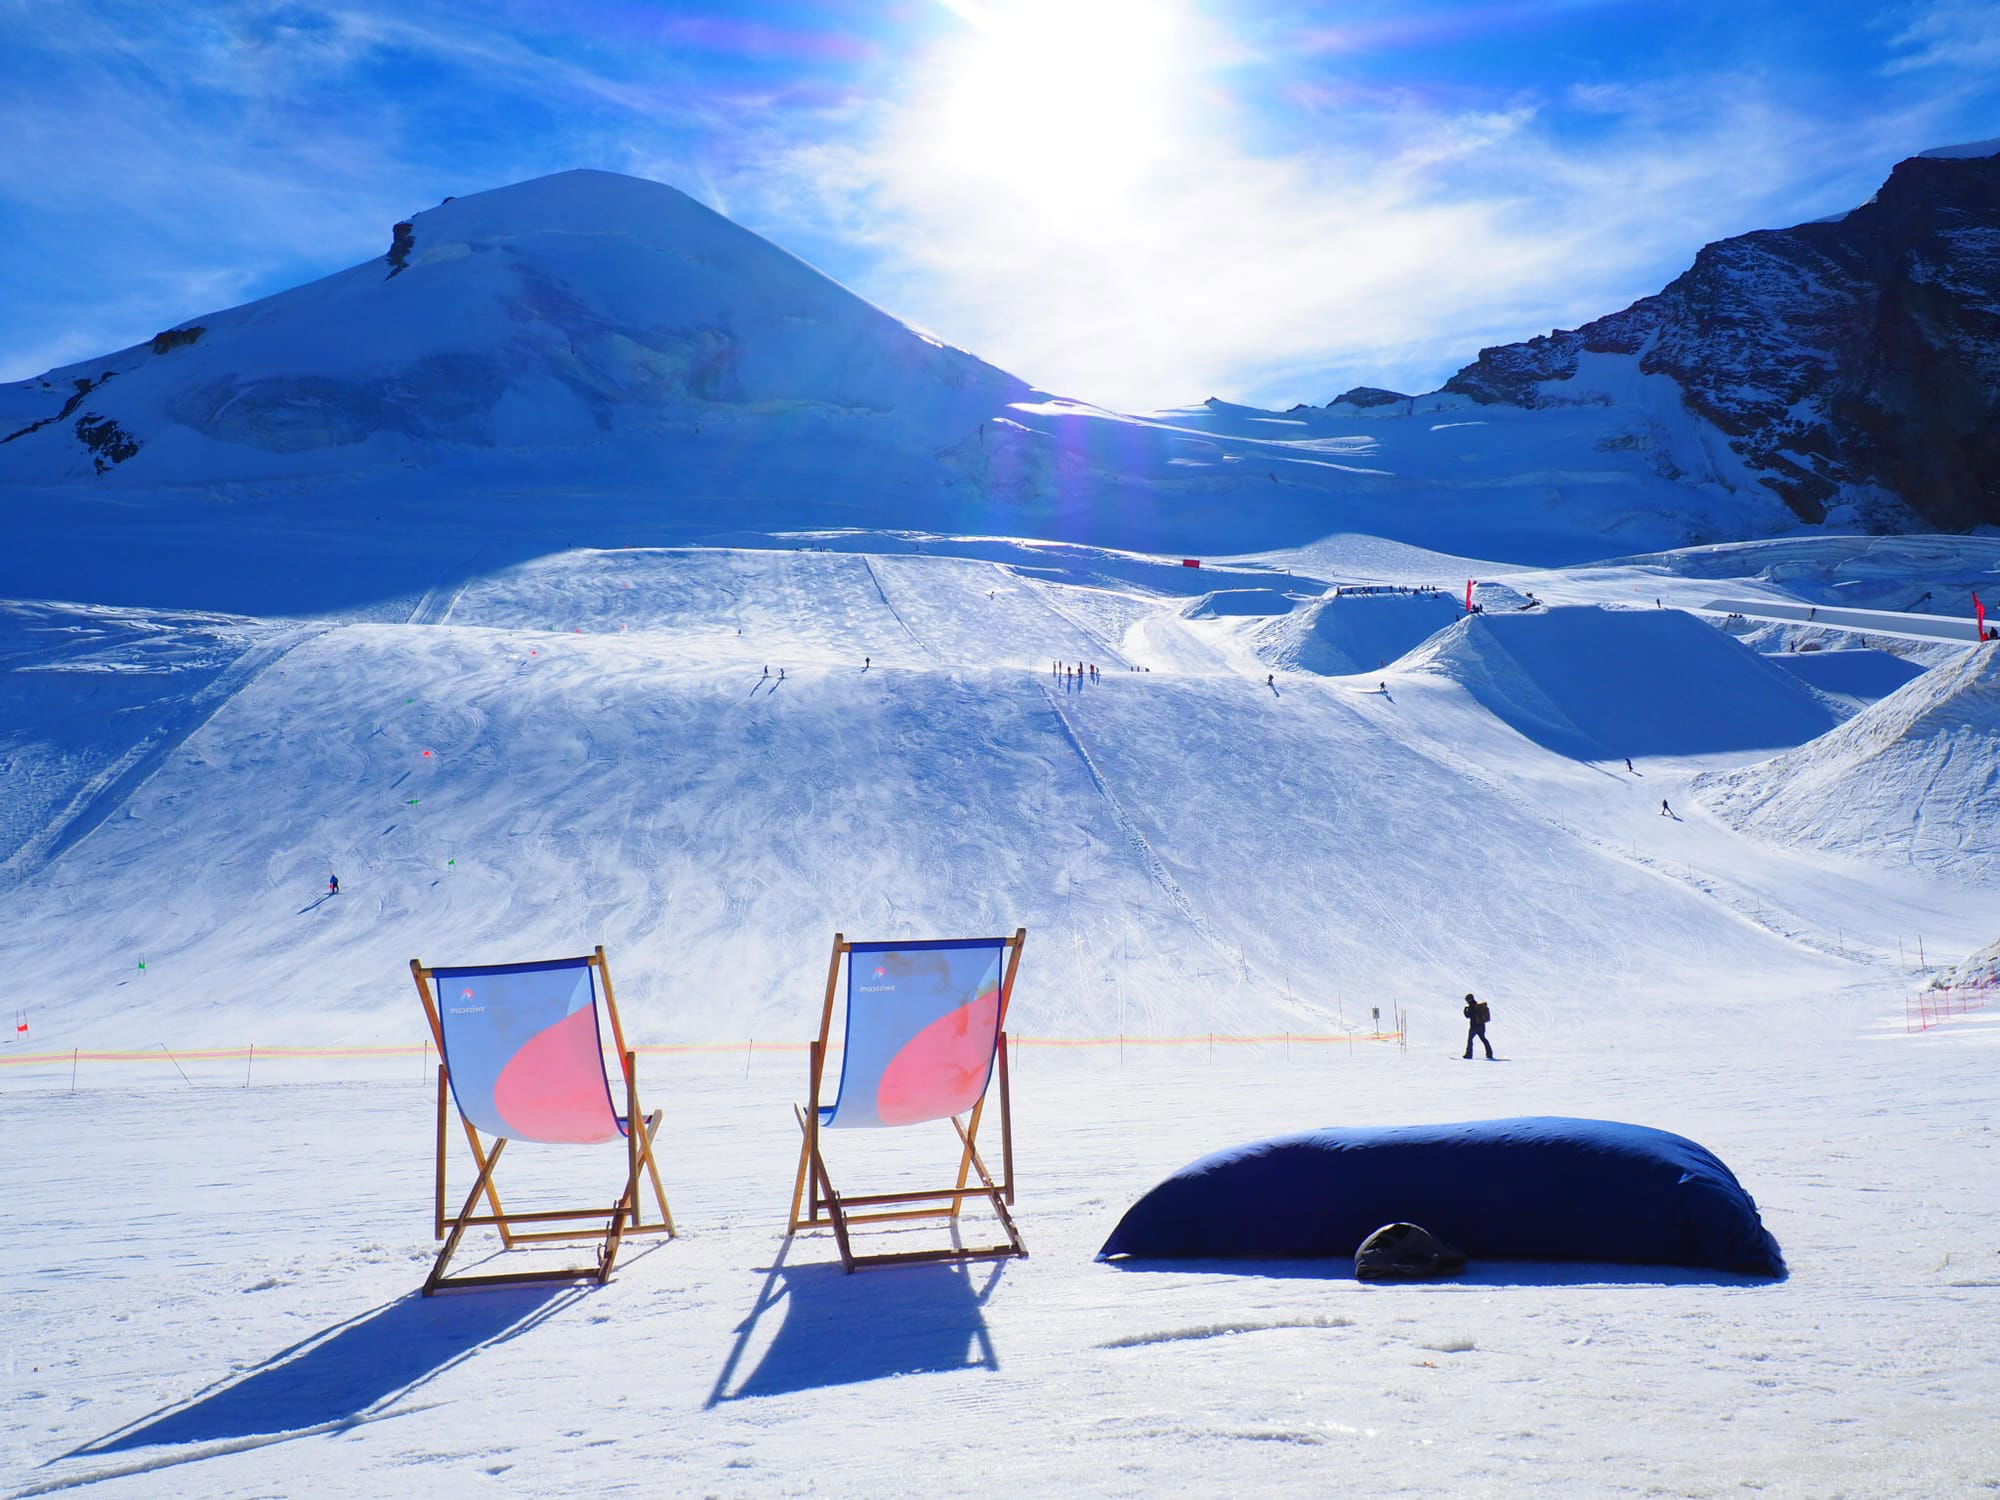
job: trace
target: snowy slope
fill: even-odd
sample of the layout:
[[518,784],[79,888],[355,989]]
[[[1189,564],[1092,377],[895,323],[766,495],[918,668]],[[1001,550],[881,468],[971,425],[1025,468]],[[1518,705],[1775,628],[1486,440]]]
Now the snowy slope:
[[1350,591],[1330,594],[1305,605],[1294,615],[1259,632],[1263,654],[1280,667],[1326,675],[1342,675],[1369,671],[1405,655],[1432,635],[1455,622],[1464,611],[1444,593],[1370,593]]
[[[1028,1491],[1610,1495],[1974,1493],[2000,1456],[1984,1416],[2000,1394],[1989,1324],[1995,1029],[1969,1016],[1905,1040],[1903,943],[1951,959],[1991,940],[1990,890],[1741,836],[1688,801],[1687,781],[1832,722],[1794,679],[1690,614],[1603,604],[1714,588],[1646,563],[1515,577],[1568,609],[1478,616],[1355,678],[1272,662],[1264,633],[1308,621],[1352,646],[1425,630],[1435,599],[1345,592],[1359,582],[1452,583],[1465,560],[1358,536],[1316,547],[1325,577],[982,537],[829,535],[764,545],[577,548],[552,529],[387,607],[267,619],[18,605],[10,613],[11,761],[44,770],[0,785],[13,828],[65,807],[0,888],[12,994],[33,1032],[0,1048],[0,1488],[179,1496],[374,1495],[412,1485],[503,1493],[972,1493],[1003,1472]],[[1113,1270],[1089,1259],[1122,1209],[1161,1176],[1211,1148],[1288,1129],[1556,1111],[1679,1129],[1719,1151],[1757,1197],[1794,1270],[1775,1287],[1638,1267],[1481,1265],[1455,1284],[1367,1288],[1328,1264]],[[606,943],[633,1041],[744,1043],[719,1055],[649,1052],[640,1061],[682,1238],[625,1259],[608,1289],[423,1299],[434,1117],[427,1058],[271,1059],[285,1043],[409,1044],[421,1031],[405,964],[573,952]],[[1030,929],[1011,1027],[1025,1262],[844,1277],[823,1240],[783,1238],[802,1057],[831,938],[999,930]],[[510,1151],[518,1202],[599,1181],[593,1157]],[[1246,1034],[1368,1035],[1374,1009],[1410,1013],[1409,1044],[1237,1043]],[[1459,994],[1490,999],[1502,1064],[1460,1062]],[[134,723],[69,711],[64,687],[130,681]],[[256,1042],[254,1062],[191,1059],[191,1047]],[[1577,757],[1610,739],[1636,744],[1634,768]],[[108,1045],[155,1051],[153,1064],[93,1060]],[[1096,683],[1051,673],[1055,659],[1098,663]],[[279,599],[305,588],[273,561]],[[60,1062],[4,1067],[31,1046]]]
[[1719,817],[1745,831],[1780,843],[1826,849],[1889,867],[1905,866],[1986,886],[2000,879],[2000,652],[1990,645],[1967,650],[1956,665],[1934,668],[1820,739],[1768,761],[1702,778],[1698,792]]
[[[934,660],[896,635],[864,669],[860,637],[787,641],[767,679],[730,635],[724,662],[696,662],[675,639],[645,631],[581,635],[449,625],[341,627],[296,644],[178,747],[105,824],[11,898],[17,923],[90,932],[87,941],[20,960],[15,986],[46,1040],[234,1042],[251,1023],[223,975],[258,973],[276,960],[310,987],[287,1030],[300,1041],[384,1041],[408,1034],[407,997],[383,979],[414,953],[441,961],[607,942],[660,998],[642,1033],[651,1041],[782,1035],[830,933],[1031,929],[1036,986],[1023,991],[1019,1025],[1035,1034],[1325,1029],[1348,996],[1388,1004],[1479,971],[1498,947],[1532,933],[1509,967],[1546,1019],[1606,986],[1636,993],[1783,960],[1768,938],[1696,894],[1632,869],[1385,732],[1343,689],[1303,683],[1279,696],[1234,674],[1117,673],[1084,687],[1036,663],[997,667]],[[1480,877],[1441,910],[1434,895],[1476,847]],[[189,836],[198,837],[206,876],[192,887],[179,878]],[[344,882],[336,902],[310,902],[327,868]],[[1045,609],[1043,638],[1060,648],[1067,621]]]

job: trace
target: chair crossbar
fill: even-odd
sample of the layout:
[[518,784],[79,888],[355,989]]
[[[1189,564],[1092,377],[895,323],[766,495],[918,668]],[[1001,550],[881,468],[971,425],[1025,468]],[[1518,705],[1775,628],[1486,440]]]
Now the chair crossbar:
[[453,1290],[514,1284],[545,1283],[559,1281],[597,1281],[601,1284],[605,1278],[600,1267],[581,1267],[563,1270],[458,1275],[442,1280],[436,1289]]

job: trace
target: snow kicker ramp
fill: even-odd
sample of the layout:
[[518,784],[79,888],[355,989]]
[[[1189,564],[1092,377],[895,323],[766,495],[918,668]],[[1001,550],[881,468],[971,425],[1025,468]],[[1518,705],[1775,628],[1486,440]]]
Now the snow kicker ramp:
[[1961,662],[1932,669],[1817,740],[1760,763],[1696,779],[1696,794],[1718,817],[1745,832],[1785,845],[1817,848],[1886,866],[1909,867],[1953,879],[2000,884],[2000,646],[1969,647]]
[[1345,675],[1376,671],[1386,663],[1396,661],[1459,618],[1462,610],[1449,595],[1405,593],[1338,593],[1315,600],[1287,618],[1272,623],[1259,632],[1263,655],[1282,668],[1325,675]]
[[1124,1215],[1098,1257],[1308,1259],[1352,1256],[1371,1232],[1393,1221],[1415,1222],[1473,1258],[1670,1265],[1772,1276],[1785,1273],[1779,1246],[1761,1223],[1754,1201],[1718,1157],[1685,1137],[1640,1125],[1563,1117],[1527,1117],[1435,1125],[1331,1128],[1256,1142],[1205,1156],[1155,1186]]
[[1795,678],[1694,616],[1675,610],[1619,610],[1591,606],[1467,618],[1403,663],[1447,677],[1526,737],[1561,754],[1588,759],[1790,748],[1828,731],[1836,717]]

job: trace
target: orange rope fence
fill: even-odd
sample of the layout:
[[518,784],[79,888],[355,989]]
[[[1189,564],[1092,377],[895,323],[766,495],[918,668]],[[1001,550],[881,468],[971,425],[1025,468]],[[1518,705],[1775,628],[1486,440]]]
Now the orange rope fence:
[[[86,1050],[16,1054],[0,1053],[0,1067],[54,1066],[66,1063],[190,1063],[407,1058],[433,1055],[435,1049],[428,1043],[340,1047],[265,1046],[261,1045],[170,1050],[161,1045],[148,1049]],[[1070,1050],[1097,1048],[1235,1047],[1292,1045],[1319,1046],[1345,1044],[1402,1042],[1401,1031],[1367,1033],[1234,1035],[1220,1033],[1176,1036],[1130,1035],[1068,1038],[1009,1035],[1014,1048]],[[639,1044],[632,1049],[643,1055],[751,1055],[757,1052],[807,1053],[810,1043],[747,1039],[742,1041]]]

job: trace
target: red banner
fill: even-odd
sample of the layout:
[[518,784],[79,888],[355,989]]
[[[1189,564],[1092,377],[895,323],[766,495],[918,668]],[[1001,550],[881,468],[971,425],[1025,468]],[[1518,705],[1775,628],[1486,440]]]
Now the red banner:
[[1474,580],[1469,579],[1466,586],[1465,605],[1465,610],[1469,615],[1473,610],[1473,598]]
[[1985,608],[1975,591],[1972,595],[1976,619],[1976,639],[1982,641],[1986,640],[1985,617]]

